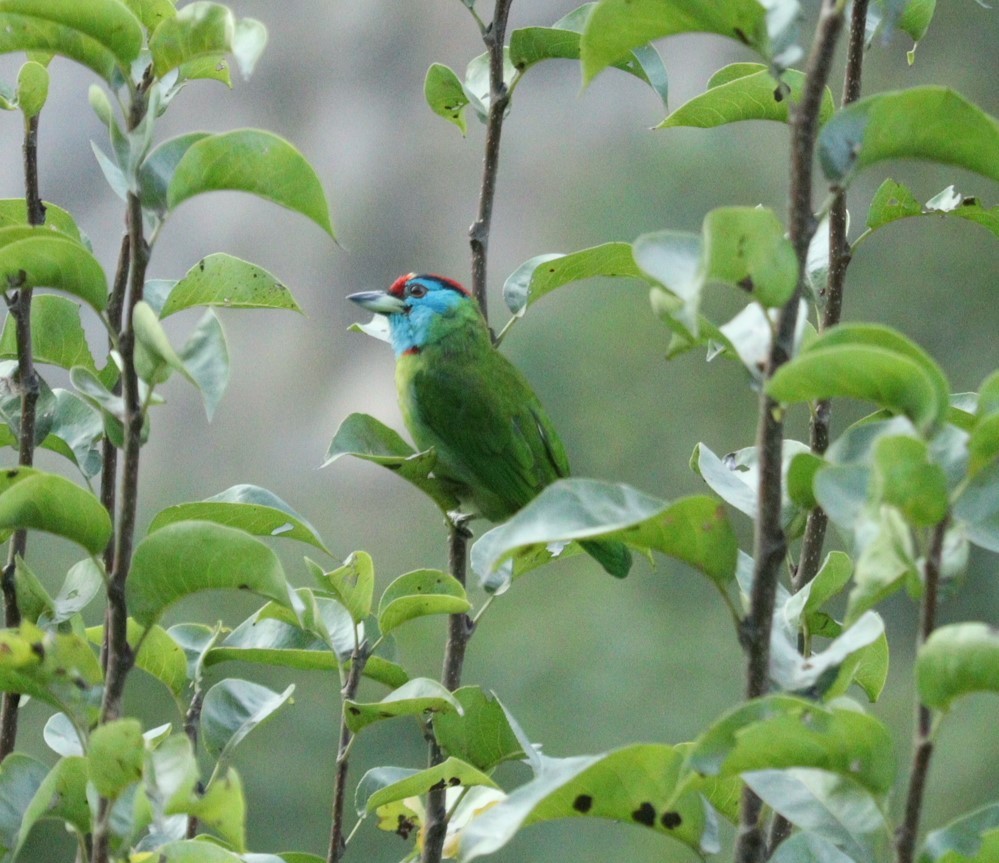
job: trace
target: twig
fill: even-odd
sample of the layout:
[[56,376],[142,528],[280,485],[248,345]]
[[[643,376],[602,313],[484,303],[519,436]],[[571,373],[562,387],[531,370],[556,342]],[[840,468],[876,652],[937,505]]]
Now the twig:
[[368,656],[367,647],[363,643],[356,646],[351,656],[349,673],[341,689],[342,706],[331,819],[331,832],[327,859],[328,863],[337,863],[341,860],[347,844],[344,833],[344,811],[347,792],[347,780],[349,761],[349,754],[353,736],[347,724],[345,702],[355,697]]
[[[806,67],[806,82],[800,103],[792,108],[789,233],[799,264],[798,284],[794,294],[781,311],[767,364],[767,379],[791,357],[800,298],[803,294],[807,252],[815,227],[812,205],[812,166],[820,105],[842,23],[842,3],[837,0],[824,0]],[[760,400],[757,446],[759,470],[758,511],[754,536],[754,576],[749,613],[742,627],[741,640],[748,654],[746,696],[751,699],[765,694],[769,686],[770,636],[776,591],[781,565],[787,553],[787,541],[780,522],[783,419],[781,406],[763,391]],[[748,787],[743,794],[740,824],[735,853],[736,863],[759,863],[767,847],[759,825],[762,803]]]
[[[841,316],[846,272],[852,257],[851,248],[847,238],[847,218],[846,191],[841,187],[834,188],[829,220],[829,272],[825,295],[825,303],[818,321],[820,333],[839,323]],[[843,107],[860,99],[861,92],[866,20],[868,0],[855,0],[852,9],[842,101]],[[811,581],[818,572],[828,521],[825,511],[819,506],[809,513],[802,541],[801,551],[793,585],[795,592]],[[810,426],[810,448],[813,453],[822,455],[828,446],[830,433],[831,403],[827,398],[816,403]]]
[[485,150],[482,181],[479,199],[477,217],[469,230],[472,259],[472,285],[473,293],[480,305],[484,316],[488,318],[487,293],[487,254],[492,214],[499,163],[499,150],[503,121],[509,101],[509,92],[503,77],[504,63],[504,45],[507,20],[512,0],[496,0],[493,19],[490,25],[482,30],[483,40],[489,54],[490,88],[490,100],[486,126]]
[[[930,760],[933,752],[932,721],[931,709],[921,703],[917,703],[915,724],[913,761],[909,781],[904,818],[896,834],[896,863],[913,863],[916,839],[918,835],[922,806]],[[917,641],[917,649],[925,643],[935,629],[939,582],[944,541],[950,517],[941,521],[934,529],[926,558],[924,586],[920,612],[920,625]]]
[[[14,319],[18,360],[18,381],[20,392],[19,465],[30,467],[33,463],[36,428],[36,409],[39,392],[39,380],[34,365],[31,326],[32,285],[21,285],[11,297],[9,310]],[[27,220],[31,226],[42,226],[45,221],[45,207],[40,197],[37,166],[37,149],[39,114],[26,119],[23,150]],[[5,627],[15,627],[21,624],[21,614],[16,593],[16,574],[17,560],[24,557],[27,547],[27,530],[21,529],[14,532],[9,546],[7,562],[3,569],[0,588],[3,594]],[[4,692],[0,707],[0,762],[13,751],[16,743],[20,698],[20,693]]]

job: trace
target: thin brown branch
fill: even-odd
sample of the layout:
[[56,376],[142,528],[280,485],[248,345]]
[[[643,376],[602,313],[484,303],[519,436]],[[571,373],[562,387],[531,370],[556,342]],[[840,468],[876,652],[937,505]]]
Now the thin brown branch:
[[[345,707],[342,706],[331,817],[331,831],[327,859],[328,863],[339,863],[346,849],[346,842],[344,828],[344,813],[347,794],[347,781],[352,733],[347,725]],[[355,647],[351,656],[349,672],[341,690],[342,704],[355,697],[360,683],[367,658],[366,644],[362,644]]]
[[[805,289],[805,266],[808,248],[815,229],[812,201],[814,153],[820,107],[843,17],[841,3],[836,0],[824,0],[805,69],[806,79],[800,103],[792,107],[789,235],[798,260],[799,276],[796,291],[779,315],[766,371],[767,379],[791,357],[800,299]],[[758,511],[754,536],[754,577],[749,610],[741,635],[747,658],[746,696],[751,699],[765,694],[769,688],[770,634],[779,573],[787,551],[787,540],[780,521],[783,430],[783,408],[763,391],[760,398],[757,444],[759,471]],[[735,859],[739,863],[760,863],[767,846],[759,824],[763,805],[750,790],[744,791]]]
[[484,314],[488,319],[487,288],[487,253],[499,163],[500,142],[504,118],[509,102],[509,92],[503,76],[504,62],[504,45],[507,21],[512,0],[497,0],[492,23],[483,30],[483,39],[489,55],[490,87],[490,99],[486,125],[485,152],[477,216],[469,231],[472,259],[472,290]]
[[[18,465],[30,467],[33,463],[36,431],[36,410],[39,393],[39,379],[34,365],[31,326],[32,286],[21,284],[11,296],[9,310],[15,324],[18,365],[18,385],[20,390],[19,455]],[[22,150],[25,182],[26,215],[28,224],[35,226],[44,225],[46,211],[39,192],[37,151],[39,118],[37,114],[26,120]],[[27,531],[21,529],[14,532],[10,542],[7,561],[0,579],[0,589],[3,595],[5,627],[17,627],[22,621],[16,590],[16,572],[18,559],[24,557],[27,547]],[[6,692],[0,703],[0,762],[14,750],[16,743],[20,698],[18,693]]]
[[[913,863],[930,761],[933,751],[932,720],[931,709],[919,702],[916,707],[913,759],[909,780],[904,817],[896,836],[896,863]],[[925,643],[935,629],[943,545],[950,518],[945,518],[934,529],[926,559],[919,631],[917,639],[917,650]]]

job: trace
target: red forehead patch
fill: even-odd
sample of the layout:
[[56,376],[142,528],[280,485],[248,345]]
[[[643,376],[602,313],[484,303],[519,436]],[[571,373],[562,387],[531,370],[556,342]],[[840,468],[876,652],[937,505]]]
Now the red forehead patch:
[[388,293],[399,298],[403,298],[405,294],[405,288],[409,281],[415,278],[431,279],[446,287],[456,291],[466,296],[471,296],[470,292],[459,283],[451,279],[435,274],[427,274],[418,276],[416,273],[408,273],[395,280],[390,287]]

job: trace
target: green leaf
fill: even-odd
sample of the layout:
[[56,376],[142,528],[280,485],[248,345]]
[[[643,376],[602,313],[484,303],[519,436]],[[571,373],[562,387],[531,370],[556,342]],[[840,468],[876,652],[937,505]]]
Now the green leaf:
[[7,469],[0,474],[0,529],[28,529],[45,531],[72,540],[94,554],[99,554],[104,550],[112,531],[111,521],[106,511],[94,495],[63,477],[23,467]]
[[[51,202],[45,200],[46,219],[44,228],[57,232],[86,246],[88,242],[83,237],[73,218],[66,210]],[[26,203],[23,198],[0,199],[0,228],[19,226],[23,227],[28,225]]]
[[854,863],[872,863],[889,858],[887,842],[891,833],[876,799],[866,790],[856,783],[839,775],[816,769],[794,768],[786,770],[762,770],[743,774],[744,781],[764,802],[802,830],[813,832],[840,847]]
[[964,488],[954,505],[955,520],[959,523],[970,541],[978,546],[994,551],[999,551],[999,460],[993,460],[989,465],[978,470]]
[[0,283],[6,286],[50,287],[75,295],[100,312],[106,307],[108,287],[104,272],[96,258],[79,243],[44,227],[35,228],[7,227],[0,230]]
[[371,613],[374,587],[374,569],[372,560],[369,554],[363,551],[351,553],[341,567],[329,572],[323,572],[322,568],[310,560],[306,559],[309,568],[319,584],[325,589],[331,590],[348,611],[355,623],[359,623]]
[[257,308],[284,309],[302,312],[300,307],[286,286],[266,270],[227,254],[218,253],[207,256],[189,270],[170,292],[159,317],[164,318],[181,310],[197,306],[215,306],[229,308]]
[[209,522],[184,521],[165,526],[144,538],[136,547],[126,592],[129,611],[141,625],[148,626],[156,621],[169,605],[186,596],[207,589],[248,590],[270,598],[285,606],[293,607],[298,603],[291,594],[279,559],[268,546],[241,530]]
[[201,393],[207,418],[211,420],[229,381],[229,355],[224,333],[220,321],[210,308],[202,317],[199,323],[178,354],[193,381]]
[[230,766],[223,775],[217,775],[209,785],[201,799],[191,806],[190,812],[203,825],[211,829],[236,850],[242,852],[246,851],[246,804],[241,781],[237,772]]
[[84,4],[71,0],[4,0],[0,13],[0,53],[23,51],[41,51],[59,54],[83,64],[108,81],[117,66],[127,70],[138,55],[143,43],[143,32],[139,21],[119,0],[89,0]]
[[[693,98],[666,117],[656,128],[688,127],[711,128],[731,123],[749,120],[768,120],[787,123],[791,105],[800,102],[805,82],[805,74],[796,70],[784,70],[778,83],[766,65],[753,63],[736,63],[725,67],[714,74],[708,83],[706,92]],[[818,122],[825,123],[836,110],[830,88],[824,87]]]
[[141,779],[145,760],[145,744],[140,721],[133,718],[124,718],[101,724],[91,733],[88,750],[89,778],[101,796],[115,800],[127,786]]
[[977,692],[999,693],[999,631],[984,623],[969,622],[942,626],[935,630],[920,649],[916,661],[917,686],[922,703],[932,708],[946,710],[961,696]]
[[68,571],[64,582],[53,602],[54,606],[52,623],[58,624],[68,620],[85,608],[104,587],[106,577],[102,566],[92,558],[86,558],[73,565]]
[[4,805],[0,807],[0,853],[5,855],[17,846],[17,838],[30,804],[48,773],[48,768],[40,762],[20,752],[15,751],[9,754],[0,764],[0,797]]
[[[753,0],[731,0],[707,4],[689,0],[600,0],[587,20],[580,45],[584,83],[588,83],[604,69],[622,59],[629,50],[666,36],[689,32],[714,33],[739,41],[769,58],[792,62],[800,52],[793,50],[795,17],[782,14],[768,15],[763,5]],[[786,55],[783,59],[776,56],[785,51]]]
[[344,709],[347,726],[355,734],[369,725],[382,720],[405,716],[421,716],[427,712],[455,711],[460,713],[462,709],[460,704],[453,694],[438,682],[427,678],[414,678],[392,692],[379,702],[369,703],[362,703],[347,699],[344,703]]
[[183,521],[207,521],[236,528],[256,536],[267,536],[294,539],[311,545],[325,552],[329,553],[315,529],[283,500],[273,493],[258,486],[247,484],[239,484],[201,502],[183,503],[166,508],[155,515],[149,527],[150,534],[168,525]]
[[873,231],[900,219],[918,216],[952,216],[980,224],[994,235],[999,236],[999,206],[987,208],[982,205],[977,197],[960,195],[951,185],[922,205],[907,187],[887,178],[878,189],[871,202],[866,223],[868,228]]
[[530,259],[515,270],[504,283],[503,294],[507,306],[514,315],[522,316],[528,307],[551,291],[566,284],[597,276],[626,276],[642,278],[642,274],[634,261],[630,243],[612,242],[565,255],[555,254],[540,255]]
[[694,566],[720,585],[728,584],[734,576],[738,543],[719,502],[712,498],[700,496],[684,498],[671,503],[648,496],[628,486],[572,477],[553,483],[511,519],[483,535],[471,548],[471,565],[489,591],[494,591],[506,586],[513,574],[503,564],[508,558],[529,558],[549,545],[591,539],[618,540],[640,548],[659,551]]
[[715,826],[708,818],[703,801],[696,791],[688,790],[681,770],[683,757],[679,749],[664,744],[636,744],[606,754],[558,759],[542,756],[534,779],[516,789],[506,798],[472,820],[460,835],[462,860],[470,860],[493,852],[507,844],[524,826],[549,820],[580,817],[598,817],[649,828],[686,845],[702,855],[718,850]]
[[356,795],[357,810],[361,815],[373,812],[381,806],[410,797],[421,796],[436,788],[485,786],[492,788],[498,787],[491,778],[473,766],[453,757],[449,757],[441,763],[424,770],[409,770],[401,768],[378,768],[368,771],[358,784]]
[[853,573],[853,562],[847,554],[841,551],[832,551],[826,557],[814,578],[789,598],[784,608],[784,616],[796,626],[804,623],[811,634],[824,634],[819,631],[824,617],[820,611],[828,601],[841,593],[848,583]]
[[88,759],[80,756],[67,756],[57,761],[38,788],[24,814],[14,854],[22,848],[31,830],[39,820],[50,818],[60,819],[76,830],[80,842],[92,830],[90,812],[86,792],[88,776]]
[[281,694],[249,681],[232,678],[227,678],[212,686],[205,695],[201,719],[202,739],[207,750],[221,763],[225,764],[231,759],[233,750],[252,731],[290,701],[295,685],[288,686]]
[[728,776],[754,771],[798,767],[816,768],[851,778],[875,793],[885,794],[894,782],[895,760],[891,735],[883,723],[852,708],[823,707],[811,701],[786,695],[770,695],[741,704],[717,721],[699,737],[688,756],[689,767],[701,774]]
[[149,752],[145,783],[149,785],[148,793],[158,812],[164,814],[186,813],[196,798],[196,790],[199,780],[199,772],[191,741],[185,734],[172,734]]
[[428,615],[439,614],[463,614],[471,608],[462,584],[452,576],[439,570],[421,569],[401,575],[388,586],[380,599],[377,617],[380,631],[386,634],[409,620]]
[[154,31],[161,22],[176,15],[174,0],[124,0],[125,4],[140,20],[149,32]]
[[947,479],[942,468],[930,460],[927,444],[919,439],[903,436],[884,436],[877,441],[874,451],[874,493],[878,499],[896,507],[913,526],[922,527],[935,525],[947,516],[949,509]]
[[291,144],[272,133],[253,129],[242,129],[208,136],[192,144],[177,163],[167,189],[167,202],[171,211],[187,199],[204,192],[226,190],[249,192],[306,216],[333,237],[333,233],[324,192],[315,170]]
[[433,449],[418,453],[403,440],[396,432],[369,415],[354,412],[342,422],[331,442],[322,466],[326,466],[343,456],[348,455],[386,467],[424,492],[446,513],[457,508],[458,501],[437,478],[429,476],[436,462],[436,454]]
[[855,620],[862,613],[900,589],[908,578],[916,577],[915,554],[909,529],[896,510],[882,507],[876,516],[865,524],[866,541],[857,559],[854,586],[849,595],[846,616],[847,621]]
[[39,114],[47,99],[49,87],[49,74],[47,68],[39,63],[29,60],[20,69],[18,75],[17,96],[20,109],[27,119],[33,118]]
[[170,183],[178,164],[192,145],[211,136],[206,132],[191,132],[167,140],[154,147],[140,164],[138,170],[139,192],[144,209],[154,212],[161,218],[165,217],[169,210],[167,194]]
[[14,578],[14,585],[17,604],[22,619],[36,624],[42,615],[51,615],[54,606],[53,601],[38,578],[28,566],[21,556],[17,555],[15,559]]
[[944,423],[949,407],[949,392],[947,382],[936,363],[915,344],[891,328],[866,324],[842,324],[830,329],[802,349],[799,355],[779,368],[767,385],[767,391],[777,400],[788,403],[840,396],[867,399],[895,413],[905,414],[923,431],[929,431]]
[[826,177],[844,186],[863,168],[887,159],[914,158],[958,166],[999,181],[999,161],[993,156],[999,149],[999,122],[955,91],[940,86],[921,86],[902,91],[884,92],[865,98],[842,109],[823,127],[818,140],[819,157]]
[[927,835],[918,859],[920,863],[987,863],[999,854],[999,803],[993,803],[957,818],[945,827],[931,832]]
[[840,850],[834,843],[818,834],[805,832],[807,833],[796,833],[779,845],[770,859],[774,863],[856,863],[853,859]]
[[434,718],[434,733],[438,743],[445,752],[488,772],[503,761],[524,759],[525,755],[502,706],[494,695],[476,686],[467,686],[454,691],[453,695],[462,707],[462,713],[452,712],[437,713]]
[[136,666],[164,684],[175,697],[180,697],[188,685],[187,664],[184,651],[162,626],[154,624],[145,630],[133,620],[129,619],[127,629],[128,643],[132,646],[140,645],[135,661]]
[[133,309],[133,326],[135,334],[135,357],[136,371],[140,379],[151,385],[165,382],[173,371],[178,371],[186,378],[194,382],[181,359],[174,349],[155,312],[149,304],[140,300]]
[[210,842],[199,839],[170,841],[156,848],[156,863],[245,863],[245,858]]
[[[78,304],[64,297],[50,294],[41,294],[33,297],[31,305],[31,337],[34,362],[47,363],[68,369],[78,364],[96,372],[96,365],[88,344],[80,318],[80,308]],[[17,358],[16,328],[13,316],[8,316],[0,336],[0,357]]]
[[463,136],[467,133],[467,123],[463,112],[469,101],[459,78],[450,67],[439,63],[434,63],[429,67],[424,84],[424,93],[426,100],[432,111],[457,126]]
[[238,22],[230,9],[220,4],[198,0],[179,9],[175,15],[165,20],[154,32],[149,43],[156,76],[161,78],[168,72],[184,64],[206,57],[215,58],[219,54],[233,52],[245,77],[249,76],[266,43],[266,31],[259,22],[247,19]]

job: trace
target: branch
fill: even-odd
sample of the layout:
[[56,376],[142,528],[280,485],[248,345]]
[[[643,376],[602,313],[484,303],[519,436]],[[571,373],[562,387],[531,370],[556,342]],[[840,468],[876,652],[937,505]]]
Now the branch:
[[492,214],[499,163],[499,150],[503,121],[509,102],[509,93],[503,77],[505,35],[508,15],[512,0],[496,0],[493,22],[483,30],[483,39],[489,55],[490,87],[490,100],[486,126],[485,150],[482,181],[477,216],[469,231],[472,259],[472,289],[484,315],[488,320],[487,291],[487,254]]
[[[347,725],[345,707],[341,706],[341,714],[339,744],[336,761],[336,768],[331,819],[331,831],[327,859],[328,863],[339,863],[346,848],[344,829],[344,810],[347,793],[347,780],[350,746],[352,739],[352,733]],[[351,663],[347,678],[341,689],[342,704],[356,696],[367,657],[366,644],[356,645],[351,657]]]
[[[754,536],[754,575],[749,614],[744,622],[740,638],[748,654],[746,696],[751,699],[765,694],[769,686],[770,634],[779,572],[787,551],[787,541],[780,522],[783,416],[781,406],[763,391],[760,398],[757,444],[759,471],[758,513]],[[812,168],[820,105],[842,23],[842,4],[836,0],[824,0],[811,50],[805,68],[806,80],[801,102],[793,108],[791,120],[791,159],[789,233],[799,263],[799,276],[796,291],[780,313],[765,375],[770,378],[791,356],[800,298],[804,291],[805,263],[809,244],[815,229],[812,205]],[[756,863],[763,858],[766,844],[759,825],[762,803],[748,788],[743,793],[741,818],[735,857],[736,863]]]
[[[847,238],[846,190],[838,186],[834,191],[829,220],[829,273],[825,296],[825,304],[818,322],[820,333],[839,323],[841,316],[846,272],[852,257],[851,248]],[[865,30],[868,0],[855,0],[852,9],[842,103],[844,107],[858,100],[861,94],[862,74],[865,45]],[[814,578],[819,568],[828,521],[825,511],[819,506],[809,513],[802,542],[801,551],[792,586],[796,592]],[[816,403],[810,426],[810,448],[813,453],[822,455],[828,447],[831,421],[831,403],[827,398]]]
[[[913,863],[929,764],[933,750],[932,727],[932,715],[930,709],[919,702],[916,709],[913,760],[909,781],[904,817],[896,836],[896,863]],[[950,518],[946,518],[935,527],[926,560],[924,586],[921,606],[920,627],[917,639],[917,649],[925,643],[935,628],[938,593],[943,545]]]
[[[33,464],[36,428],[36,409],[39,392],[39,380],[34,366],[31,329],[32,286],[20,286],[10,299],[9,310],[14,319],[18,357],[18,382],[20,390],[19,466],[29,466]],[[39,226],[45,223],[45,207],[40,197],[37,166],[37,147],[39,114],[26,119],[23,150],[27,220],[30,225]],[[17,560],[24,557],[27,547],[27,531],[20,529],[14,532],[9,547],[7,562],[3,569],[0,587],[3,595],[5,627],[15,627],[21,624],[21,614],[16,593],[16,572]],[[0,705],[0,762],[14,750],[16,742],[20,693],[5,692]]]

